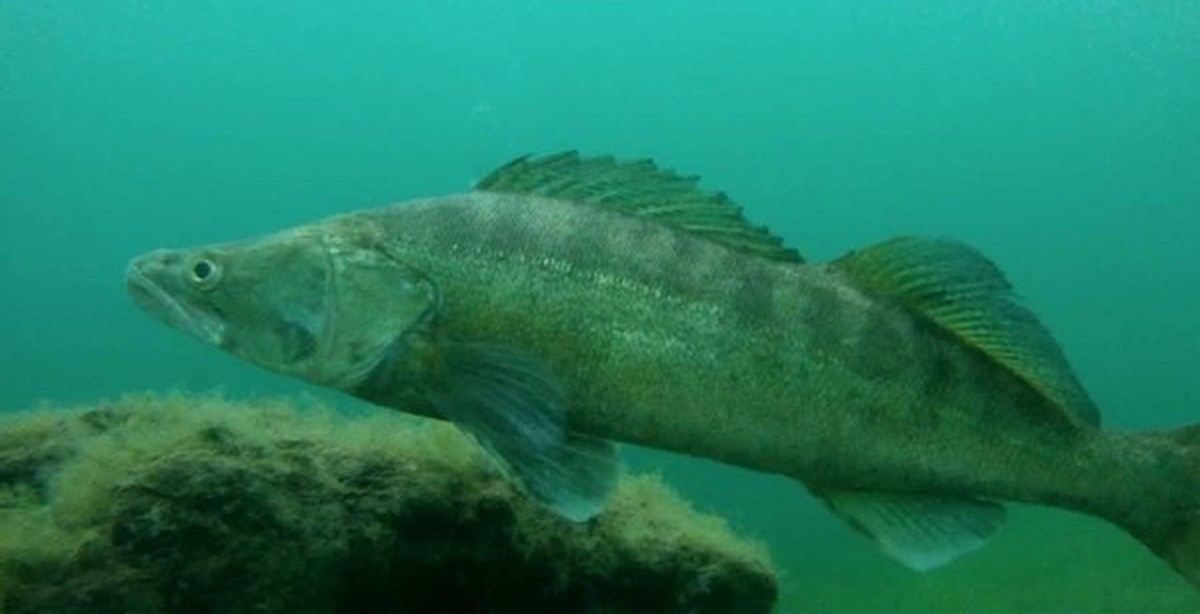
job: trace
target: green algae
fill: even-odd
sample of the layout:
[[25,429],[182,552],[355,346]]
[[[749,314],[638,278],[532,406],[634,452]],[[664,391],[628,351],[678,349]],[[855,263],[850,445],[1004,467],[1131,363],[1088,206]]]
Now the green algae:
[[140,395],[92,407],[38,410],[7,417],[0,424],[0,607],[7,612],[296,611],[440,611],[615,612],[624,611],[767,612],[775,599],[776,581],[763,548],[735,537],[720,519],[695,513],[653,477],[623,477],[608,511],[586,525],[570,524],[525,499],[451,426],[383,411],[352,420],[321,407],[298,408],[282,401],[236,404],[214,397]]

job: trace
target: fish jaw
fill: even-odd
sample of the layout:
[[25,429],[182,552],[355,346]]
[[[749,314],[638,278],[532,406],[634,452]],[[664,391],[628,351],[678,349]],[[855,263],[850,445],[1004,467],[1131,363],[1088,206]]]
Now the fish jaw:
[[126,269],[126,287],[132,299],[142,310],[171,327],[187,333],[211,345],[222,346],[225,338],[225,324],[212,314],[194,306],[172,294],[167,288],[183,283],[179,270],[184,260],[180,253],[170,250],[157,250],[131,260]]

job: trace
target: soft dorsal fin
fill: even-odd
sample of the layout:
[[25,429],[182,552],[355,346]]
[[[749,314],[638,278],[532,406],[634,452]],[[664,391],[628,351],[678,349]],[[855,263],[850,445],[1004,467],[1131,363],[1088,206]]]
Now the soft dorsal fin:
[[982,351],[1060,407],[1071,417],[1096,426],[1099,422],[1099,412],[1075,376],[1057,343],[1032,312],[1018,303],[1010,285],[996,266],[973,248],[954,241],[901,237],[850,253],[836,261],[835,266],[846,273],[860,289],[894,300]]
[[698,176],[679,176],[671,170],[660,169],[650,160],[623,162],[608,156],[581,158],[575,150],[535,158],[522,156],[496,169],[477,183],[476,189],[482,191],[536,195],[605,208],[652,220],[698,235],[740,251],[775,260],[802,263],[800,255],[763,227],[751,225],[743,216],[740,208],[722,192],[703,192],[697,188]]

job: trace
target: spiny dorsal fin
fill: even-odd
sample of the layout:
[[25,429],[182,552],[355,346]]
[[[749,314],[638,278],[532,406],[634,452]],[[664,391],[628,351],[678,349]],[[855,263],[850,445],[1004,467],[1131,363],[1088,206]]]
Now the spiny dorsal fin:
[[582,158],[574,150],[535,158],[524,156],[503,165],[478,182],[476,189],[482,191],[536,195],[605,208],[649,219],[698,235],[740,251],[771,259],[792,262],[802,262],[800,255],[763,227],[753,226],[744,218],[739,207],[722,192],[703,192],[697,188],[698,176],[679,176],[672,171],[660,169],[650,160],[620,162],[609,156]]
[[1010,285],[996,266],[973,248],[953,241],[901,237],[850,253],[834,263],[863,290],[895,300],[912,312],[924,317],[982,351],[1060,407],[1070,416],[1094,425],[1099,423],[1098,411],[1075,376],[1057,343],[1032,312],[1018,303]]

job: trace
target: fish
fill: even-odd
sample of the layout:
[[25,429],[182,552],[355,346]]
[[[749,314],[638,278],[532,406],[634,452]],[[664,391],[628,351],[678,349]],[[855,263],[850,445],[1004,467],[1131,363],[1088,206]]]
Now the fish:
[[1124,529],[1196,586],[1200,581],[1200,426],[1141,432],[1101,429],[1098,410],[1050,332],[1020,300],[1000,269],[977,250],[953,239],[900,236],[858,249],[831,260],[811,263],[764,227],[753,225],[727,194],[701,189],[696,176],[678,174],[647,159],[629,161],[570,152],[517,158],[487,175],[466,192],[353,211],[258,238],[183,249],[158,249],[130,261],[126,286],[137,306],[172,327],[259,366],[386,407],[452,423],[478,443],[515,486],[568,521],[583,523],[601,513],[620,469],[615,442],[632,443],[791,477],[890,557],[915,570],[934,569],[983,546],[1006,521],[1006,501],[1054,506],[1102,518]]

